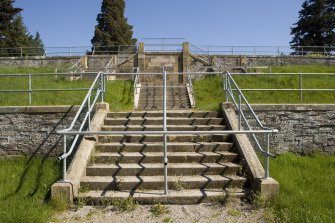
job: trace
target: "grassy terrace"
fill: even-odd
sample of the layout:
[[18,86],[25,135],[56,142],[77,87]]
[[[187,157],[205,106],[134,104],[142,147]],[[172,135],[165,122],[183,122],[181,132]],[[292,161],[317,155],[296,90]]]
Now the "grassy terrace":
[[[262,104],[271,103],[285,104],[294,103],[335,103],[335,92],[303,92],[303,97],[301,101],[299,91],[279,91],[275,92],[267,91],[243,91],[244,94],[250,103],[258,103]],[[287,76],[266,74],[264,75],[242,75],[233,75],[233,77],[241,89],[299,89],[299,76]],[[222,79],[218,77],[207,77],[200,80],[195,80],[194,85],[196,97],[197,108],[205,110],[215,110],[219,109],[220,103],[225,100],[225,96],[222,90]],[[311,73],[335,73],[335,66],[285,66],[281,67],[272,67],[272,72],[275,73],[281,72],[282,73],[294,72]],[[308,89],[320,88],[327,89],[335,89],[335,76],[325,76],[303,76],[303,88]]]

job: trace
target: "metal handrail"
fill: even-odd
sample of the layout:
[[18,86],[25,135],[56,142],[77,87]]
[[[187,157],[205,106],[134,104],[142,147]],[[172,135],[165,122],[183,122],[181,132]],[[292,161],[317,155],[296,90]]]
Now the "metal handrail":
[[[241,130],[242,128],[242,118],[248,130],[252,130],[252,129],[242,109],[242,101],[244,101],[244,103],[255,120],[258,127],[262,129],[266,135],[267,139],[267,146],[266,151],[263,149],[254,133],[253,135],[252,133],[251,135],[255,142],[257,146],[256,148],[266,157],[266,161],[265,176],[266,178],[269,177],[269,157],[275,157],[269,150],[270,133],[266,131],[272,131],[272,133],[278,133],[278,130],[269,128],[270,127],[265,127],[261,122],[256,114],[248,102],[241,90],[236,83],[229,72],[225,72],[223,76],[224,78],[223,82],[224,84],[224,89],[226,97],[226,101],[229,102],[229,96],[237,109],[238,115],[238,129]],[[234,94],[234,90],[238,92],[238,101],[235,99]],[[232,85],[236,88],[233,90],[231,85]]]
[[112,68],[114,64],[113,65],[114,57],[113,55],[107,64],[104,68],[106,73],[107,73],[111,72]]
[[70,68],[71,72],[76,73],[82,72],[83,70],[83,65],[84,67],[83,60],[85,60],[85,57],[82,57]]
[[[99,96],[101,99],[102,103],[104,99],[105,85],[105,74],[101,72],[99,72],[93,82],[85,97],[74,118],[70,125],[67,129],[64,129],[56,132],[59,134],[63,134],[63,143],[64,149],[63,153],[64,154],[57,158],[60,160],[63,160],[63,180],[66,181],[67,177],[67,170],[66,158],[71,155],[78,140],[80,135],[76,134],[74,139],[68,151],[67,148],[67,143],[66,138],[67,134],[65,133],[72,131],[81,114],[82,113],[85,106],[87,106],[87,111],[85,115],[83,120],[82,120],[79,128],[79,132],[81,132],[86,124],[88,123],[88,130],[90,130],[90,126],[91,114],[95,105],[98,100]],[[94,98],[92,102],[91,101],[91,97],[94,90],[96,90],[96,93]],[[98,84],[98,88],[94,88]]]
[[191,107],[195,107],[196,106],[194,94],[194,90],[192,80],[190,73],[188,73],[187,76],[187,87],[189,87],[189,92],[190,90],[189,94],[191,95],[193,100],[191,100],[190,99]]

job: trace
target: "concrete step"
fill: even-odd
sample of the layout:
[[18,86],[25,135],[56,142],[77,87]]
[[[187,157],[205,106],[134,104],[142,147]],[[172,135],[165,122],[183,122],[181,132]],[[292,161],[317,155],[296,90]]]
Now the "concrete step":
[[[143,163],[139,164],[135,163],[122,163],[118,164],[96,164],[86,167],[86,175],[89,176],[147,176],[164,175],[164,164],[160,163]],[[224,163],[220,163],[168,163],[168,176],[184,176],[191,175],[189,176],[198,175],[198,176],[205,175],[230,175],[235,174],[239,171],[241,166],[230,162]]]
[[[120,177],[106,176],[85,176],[81,182],[81,187],[83,185],[91,190],[114,190],[118,191],[125,190],[162,190],[164,187],[164,176],[124,176]],[[246,180],[245,178],[234,175],[220,176],[222,175],[206,175],[202,176],[168,176],[168,186],[171,190],[176,189],[176,190],[181,189],[210,189],[217,188],[221,189],[228,188],[242,188],[242,187]]]
[[[103,190],[89,191],[78,195],[78,198],[85,198],[86,204],[89,205],[100,204],[103,199],[104,202],[108,201],[111,202],[115,199],[128,199],[126,198],[131,197],[136,201],[141,204],[172,204],[183,205],[190,204],[207,203],[212,202],[222,197],[223,193],[223,189],[205,189],[201,190],[169,190],[169,194],[164,194],[164,190],[152,190],[138,191],[140,190],[130,191],[125,190],[123,191],[113,191],[109,190],[107,191]],[[228,193],[230,198],[236,199],[240,199],[244,197],[246,193],[246,191],[242,189],[230,189],[226,189]]]
[[[210,111],[208,112],[200,112],[196,111],[196,112],[186,110],[184,111],[171,111],[167,112],[167,117],[171,117],[190,118],[218,118],[222,117],[222,116],[221,112]],[[163,117],[163,112],[161,111],[147,111],[145,112],[111,112],[107,114],[108,119],[109,118],[131,118],[140,117],[144,118],[157,117]]]
[[[152,142],[163,142],[165,138],[161,135],[99,135],[98,138],[98,143],[105,143],[118,142],[122,143],[129,142],[143,143]],[[228,134],[216,135],[211,135],[205,134],[201,135],[185,134],[183,135],[168,135],[167,138],[167,142],[194,142],[192,143],[199,142],[226,142],[230,140],[230,136]]]
[[[128,152],[124,153],[98,153],[94,154],[94,163],[116,164],[123,163],[163,163],[164,157],[163,152],[146,152],[148,153],[140,152]],[[193,152],[168,152],[168,158],[170,163],[190,163],[194,162],[201,163],[206,163],[233,162],[238,158],[238,154],[231,152],[225,151],[220,152],[203,152],[199,153]]]
[[[162,110],[163,108],[163,106],[162,105],[158,105],[152,104],[154,105],[139,105],[138,109],[136,109],[140,111],[143,110]],[[168,110],[180,110],[191,109],[191,108],[190,104],[185,104],[187,105],[170,105],[165,108]]]
[[[185,142],[180,142],[176,143],[168,143],[168,151],[171,152],[211,152],[228,151],[233,147],[233,143],[227,142],[215,142],[211,143],[203,142],[199,143]],[[120,143],[116,143],[98,144],[96,146],[96,152],[154,152],[163,151],[163,142],[153,143]]]
[[[102,132],[103,131],[159,131],[163,129],[163,125],[129,125],[123,126],[125,125],[115,126],[107,126],[105,125],[101,127]],[[190,125],[169,125],[168,127],[167,125],[167,130],[174,131],[208,131],[212,130],[222,131],[226,129],[226,126],[222,125],[196,125],[198,126]]]
[[[150,118],[145,118],[137,117],[139,118],[134,118],[130,117],[132,118],[106,118],[104,121],[104,125],[162,125],[163,121],[163,118],[158,118],[154,117]],[[224,124],[223,119],[221,118],[169,118],[168,116],[167,121],[167,125],[219,125]]]

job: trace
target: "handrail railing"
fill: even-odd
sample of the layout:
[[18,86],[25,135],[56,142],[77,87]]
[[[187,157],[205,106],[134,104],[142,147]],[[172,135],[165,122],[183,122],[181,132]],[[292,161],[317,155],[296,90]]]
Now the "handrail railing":
[[70,71],[74,73],[78,73],[83,72],[85,65],[85,57],[86,56],[82,57],[70,68]]
[[[59,134],[63,134],[63,139],[64,153],[58,159],[63,161],[63,180],[66,181],[67,179],[67,166],[66,161],[67,157],[71,155],[79,138],[80,134],[76,134],[74,139],[71,144],[69,150],[67,148],[67,142],[66,133],[72,131],[78,120],[79,122],[79,132],[83,132],[82,131],[87,124],[89,131],[90,129],[91,114],[93,111],[93,109],[99,97],[101,97],[101,101],[105,100],[104,99],[105,85],[105,73],[99,72],[93,82],[75,116],[69,127],[65,129],[58,131]],[[87,106],[87,110],[84,117],[80,122],[79,118],[82,113],[83,113],[86,106]],[[95,90],[95,95],[92,102],[92,95]]]
[[[223,81],[224,85],[224,89],[226,97],[226,101],[229,102],[229,97],[237,109],[238,115],[238,129],[241,130],[242,128],[242,118],[244,123],[248,130],[253,130],[246,117],[242,108],[243,101],[248,110],[251,114],[259,128],[263,130],[271,131],[276,134],[279,130],[269,128],[264,126],[261,122],[244,95],[229,72],[225,72],[224,75],[224,79]],[[262,147],[257,138],[255,134],[250,134],[254,140],[256,144],[256,148],[266,157],[265,178],[269,177],[269,157],[274,157],[276,156],[269,152],[269,147],[270,133],[263,132],[266,133],[267,142],[266,147],[266,152]],[[238,99],[235,99],[234,91],[237,92]],[[234,90],[232,87],[233,84]]]
[[115,59],[113,55],[107,64],[104,68],[106,73],[110,73],[113,67],[114,63],[113,63]]

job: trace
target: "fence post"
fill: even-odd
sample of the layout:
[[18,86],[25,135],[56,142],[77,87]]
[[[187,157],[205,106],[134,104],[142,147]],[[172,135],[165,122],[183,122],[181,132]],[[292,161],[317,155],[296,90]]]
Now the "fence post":
[[31,74],[29,74],[28,77],[28,93],[29,101],[29,105],[31,105],[32,101],[32,87],[31,78]]
[[228,93],[228,74],[226,71],[225,76],[225,83],[226,89],[225,94],[226,98],[226,102],[229,102]]
[[300,73],[299,81],[300,95],[300,102],[302,102],[303,96],[303,89],[301,88],[303,88],[302,73]]

